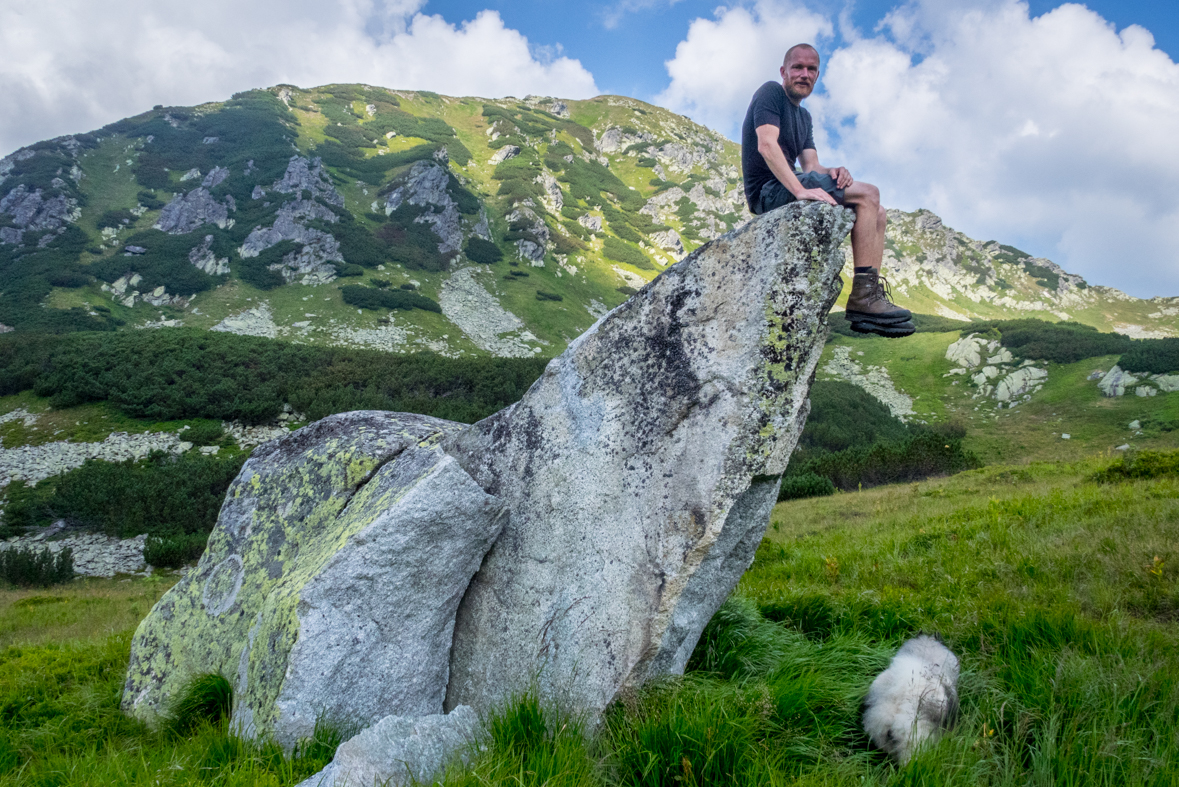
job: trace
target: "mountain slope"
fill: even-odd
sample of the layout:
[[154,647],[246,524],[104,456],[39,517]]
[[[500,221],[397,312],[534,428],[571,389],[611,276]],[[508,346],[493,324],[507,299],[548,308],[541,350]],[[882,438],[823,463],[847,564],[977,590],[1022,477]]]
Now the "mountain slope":
[[[740,185],[739,146],[681,116],[629,98],[605,96],[586,101],[456,98],[358,85],[331,85],[305,90],[286,85],[239,94],[227,101],[194,107],[160,107],[91,133],[42,142],[0,159],[0,324],[21,330],[64,331],[183,325],[316,343],[447,354],[554,355],[604,313],[685,253],[747,221]],[[1073,320],[1137,335],[1172,335],[1179,324],[1179,298],[1144,301],[1086,283],[1053,265],[994,242],[980,243],[943,227],[933,214],[892,212],[886,265],[900,302],[920,312],[959,318],[1028,316]]]

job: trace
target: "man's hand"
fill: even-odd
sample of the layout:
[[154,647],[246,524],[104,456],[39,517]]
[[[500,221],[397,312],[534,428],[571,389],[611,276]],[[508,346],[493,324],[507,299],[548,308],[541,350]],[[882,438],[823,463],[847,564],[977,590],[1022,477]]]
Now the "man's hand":
[[848,187],[854,182],[848,170],[843,167],[833,167],[828,169],[828,175],[834,179],[837,187],[843,189]]
[[794,195],[797,200],[807,200],[824,202],[833,205],[837,204],[833,197],[824,189],[805,189]]

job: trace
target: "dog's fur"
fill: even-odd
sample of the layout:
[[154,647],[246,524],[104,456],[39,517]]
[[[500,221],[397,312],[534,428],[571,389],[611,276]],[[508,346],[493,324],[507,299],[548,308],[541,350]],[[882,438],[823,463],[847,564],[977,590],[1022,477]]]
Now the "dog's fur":
[[890,754],[901,764],[906,763],[920,745],[930,738],[936,739],[944,729],[953,725],[958,713],[957,681],[959,674],[959,660],[936,636],[920,635],[904,642],[887,669],[873,681],[864,702],[863,725],[873,744]]

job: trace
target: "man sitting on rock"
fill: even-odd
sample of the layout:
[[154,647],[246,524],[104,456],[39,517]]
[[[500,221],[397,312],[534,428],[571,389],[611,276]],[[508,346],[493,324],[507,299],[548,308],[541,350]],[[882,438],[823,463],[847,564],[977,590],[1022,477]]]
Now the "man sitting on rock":
[[[754,94],[742,127],[742,159],[746,200],[752,213],[758,215],[797,200],[813,200],[854,208],[856,217],[851,236],[855,272],[845,314],[854,331],[893,337],[906,336],[915,332],[910,312],[891,303],[886,283],[880,275],[887,217],[876,186],[854,181],[845,167],[821,167],[814,144],[811,115],[799,103],[811,94],[818,79],[820,60],[817,50],[809,44],[798,44],[787,50],[781,70],[782,84],[770,80]],[[801,163],[801,172],[794,169],[796,159]]]

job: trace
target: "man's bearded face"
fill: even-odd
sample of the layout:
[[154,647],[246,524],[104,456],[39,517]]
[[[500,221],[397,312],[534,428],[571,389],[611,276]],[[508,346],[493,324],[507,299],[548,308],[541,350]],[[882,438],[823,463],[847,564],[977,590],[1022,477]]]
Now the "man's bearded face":
[[819,73],[819,58],[816,52],[807,48],[800,48],[793,51],[785,64],[781,67],[780,72],[783,78],[783,86],[791,100],[797,103],[811,94],[817,81]]

